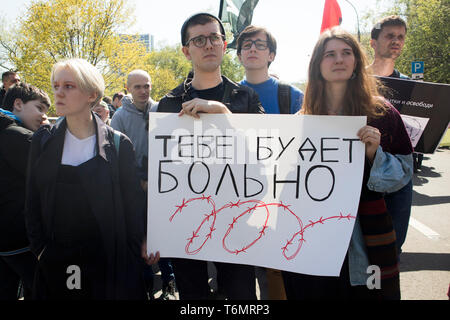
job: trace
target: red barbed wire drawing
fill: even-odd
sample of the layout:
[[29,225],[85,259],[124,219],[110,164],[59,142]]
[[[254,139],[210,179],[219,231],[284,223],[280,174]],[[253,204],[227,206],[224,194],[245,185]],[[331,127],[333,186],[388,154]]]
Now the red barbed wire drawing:
[[[290,205],[285,205],[282,201],[273,203],[265,203],[259,200],[249,200],[243,201],[239,200],[235,203],[231,202],[216,210],[216,206],[211,196],[207,197],[203,195],[200,197],[188,199],[183,199],[181,205],[176,205],[176,210],[169,218],[171,223],[176,216],[182,213],[185,208],[192,203],[198,201],[206,201],[211,207],[210,213],[205,214],[199,226],[192,232],[192,236],[187,239],[188,241],[185,248],[186,255],[194,255],[201,251],[208,241],[212,239],[212,235],[216,229],[215,227],[218,214],[227,209],[236,207],[239,208],[245,206],[246,210],[236,217],[233,217],[222,239],[222,246],[228,253],[237,255],[244,253],[258,242],[262,237],[266,235],[270,213],[269,207],[274,207],[283,208],[284,211],[292,215],[297,221],[299,230],[293,234],[291,238],[287,240],[285,245],[281,247],[282,255],[288,260],[292,260],[297,256],[306,240],[303,233],[308,230],[319,224],[323,225],[327,221],[335,219],[339,221],[344,220],[350,221],[357,218],[349,214],[345,215],[341,214],[324,218],[322,216],[316,221],[309,220],[308,224],[304,226],[302,220],[290,209]],[[265,220],[261,229],[254,240],[239,249],[232,249],[228,248],[226,241],[241,218],[255,211],[260,208],[264,208],[266,212]],[[194,243],[195,239],[200,238],[199,233],[207,222],[210,222],[208,232],[203,240],[196,249],[190,249]],[[289,247],[294,245],[296,239],[298,244],[292,254],[288,255]]]

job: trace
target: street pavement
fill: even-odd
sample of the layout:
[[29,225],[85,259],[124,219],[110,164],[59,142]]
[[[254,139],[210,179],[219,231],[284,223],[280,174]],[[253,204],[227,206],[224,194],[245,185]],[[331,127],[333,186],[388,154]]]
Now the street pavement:
[[400,258],[400,279],[402,300],[445,300],[449,299],[447,295],[450,283],[450,148],[438,148],[434,154],[424,156],[422,167],[413,177],[413,203],[410,223],[406,240],[403,246]]

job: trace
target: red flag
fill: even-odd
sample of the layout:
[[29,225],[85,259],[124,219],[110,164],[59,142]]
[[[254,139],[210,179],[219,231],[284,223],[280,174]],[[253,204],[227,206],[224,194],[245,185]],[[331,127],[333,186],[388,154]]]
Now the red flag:
[[342,22],[342,16],[341,11],[339,5],[336,0],[325,0],[325,4],[324,8],[322,24],[320,33],[321,33],[327,29],[331,28],[338,25]]

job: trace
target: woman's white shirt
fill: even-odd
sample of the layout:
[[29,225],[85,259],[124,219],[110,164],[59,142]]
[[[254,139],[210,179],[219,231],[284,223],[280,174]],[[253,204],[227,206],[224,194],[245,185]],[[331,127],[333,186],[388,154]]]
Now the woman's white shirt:
[[96,136],[95,134],[91,136],[84,139],[79,139],[72,134],[70,132],[67,128],[66,130],[63,151],[62,159],[61,164],[66,165],[77,166],[91,159],[95,156]]

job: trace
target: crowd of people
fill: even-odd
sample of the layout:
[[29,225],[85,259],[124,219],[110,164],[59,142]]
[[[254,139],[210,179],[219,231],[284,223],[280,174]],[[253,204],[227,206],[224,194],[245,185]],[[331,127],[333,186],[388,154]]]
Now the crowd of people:
[[[336,26],[321,33],[311,56],[305,93],[269,74],[269,67],[276,57],[277,43],[273,35],[265,28],[250,25],[242,31],[237,41],[237,55],[245,70],[245,78],[239,84],[222,75],[220,67],[227,48],[225,30],[219,18],[207,13],[199,13],[189,17],[181,27],[182,53],[192,64],[192,70],[183,82],[157,102],[151,99],[152,82],[149,73],[137,69],[128,74],[125,93],[119,92],[109,99],[104,99],[105,87],[103,77],[93,65],[82,59],[68,59],[55,64],[50,75],[58,121],[51,125],[46,115],[51,102],[45,91],[20,81],[19,73],[8,71],[2,75],[3,87],[1,92],[0,131],[0,300],[15,300],[20,295],[27,299],[71,299],[143,300],[151,298],[154,278],[152,266],[157,263],[162,275],[162,299],[170,299],[178,289],[180,299],[210,299],[212,295],[208,279],[208,262],[181,258],[160,258],[158,251],[147,254],[146,240],[147,208],[148,112],[173,112],[181,116],[199,118],[202,113],[250,113],[367,116],[367,125],[360,129],[358,136],[365,145],[365,165],[358,214],[348,250],[339,277],[322,277],[262,268],[268,287],[268,299],[400,299],[399,272],[398,261],[407,230],[412,198],[413,149],[399,113],[381,94],[381,85],[374,76],[406,77],[395,70],[395,59],[401,54],[407,31],[406,23],[397,16],[386,17],[373,27],[371,44],[376,57],[370,66],[359,42],[349,33]],[[214,262],[217,271],[218,297],[227,299],[256,300],[255,266]],[[378,265],[381,269],[381,289],[371,290],[366,286],[368,265]],[[80,268],[81,279],[68,281],[73,265]]]

